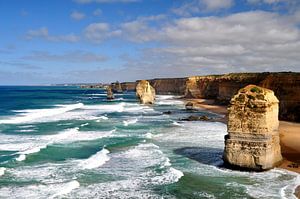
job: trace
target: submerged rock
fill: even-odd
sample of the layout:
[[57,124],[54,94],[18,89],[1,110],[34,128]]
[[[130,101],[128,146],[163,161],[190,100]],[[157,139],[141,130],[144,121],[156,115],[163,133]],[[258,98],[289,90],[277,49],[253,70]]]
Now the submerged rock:
[[167,111],[163,112],[163,114],[166,114],[169,115],[173,113],[170,111]]
[[107,92],[107,99],[110,100],[114,99],[114,96],[111,86],[108,86],[106,90]]
[[270,169],[280,163],[282,159],[281,152],[278,129],[279,124],[278,117],[278,105],[279,101],[271,90],[253,85],[249,85],[244,88],[240,89],[238,93],[231,100],[228,110],[228,135],[225,136],[225,140],[224,161],[231,166],[258,171]]
[[153,104],[155,100],[155,89],[151,86],[149,82],[145,80],[140,80],[142,81],[139,81],[136,87],[136,95],[139,100],[141,104]]
[[194,110],[194,103],[192,102],[187,102],[185,105],[186,110]]
[[207,121],[212,119],[207,116],[198,116],[192,115],[186,118],[181,119],[181,121]]

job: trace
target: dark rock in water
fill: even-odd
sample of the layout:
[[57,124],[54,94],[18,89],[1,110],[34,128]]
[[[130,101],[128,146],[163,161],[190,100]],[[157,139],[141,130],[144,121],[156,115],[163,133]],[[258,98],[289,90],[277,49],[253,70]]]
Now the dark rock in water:
[[107,99],[110,100],[114,99],[113,91],[112,90],[111,86],[108,86],[107,89]]
[[194,110],[194,104],[191,102],[187,102],[185,106],[186,110]]
[[167,111],[163,112],[163,114],[172,114],[172,112],[170,111]]
[[212,118],[210,118],[207,116],[198,116],[192,115],[187,118],[180,119],[183,121],[207,121],[211,119]]
[[298,186],[295,191],[294,193],[297,198],[300,199],[300,186]]

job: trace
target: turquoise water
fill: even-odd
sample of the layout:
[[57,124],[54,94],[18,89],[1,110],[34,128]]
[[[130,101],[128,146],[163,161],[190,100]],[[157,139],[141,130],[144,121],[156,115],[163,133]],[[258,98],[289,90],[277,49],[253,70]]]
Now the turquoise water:
[[[183,122],[179,120],[192,114],[183,110],[185,105],[173,96],[157,95],[157,103],[152,106],[144,106],[137,103],[134,93],[116,94],[115,101],[107,101],[104,90],[88,90],[75,87],[0,87],[0,198],[226,198],[294,198],[293,193],[295,187],[300,181],[299,175],[284,170],[276,169],[266,172],[259,173],[232,171],[221,167],[226,125],[218,122]],[[206,115],[213,117],[221,117],[212,113],[199,111],[193,114]],[[172,111],[171,115],[162,114],[165,111]]]

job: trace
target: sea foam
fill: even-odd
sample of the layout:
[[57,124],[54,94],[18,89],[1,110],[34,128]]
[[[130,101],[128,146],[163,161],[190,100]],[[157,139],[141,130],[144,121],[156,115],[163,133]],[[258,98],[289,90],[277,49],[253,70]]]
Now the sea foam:
[[15,116],[5,119],[0,120],[0,124],[16,124],[32,122],[39,122],[40,119],[45,118],[51,117],[53,116],[62,114],[66,112],[81,108],[84,106],[82,103],[76,103],[78,104],[64,105],[57,105],[56,108],[42,109],[31,109],[14,111],[20,113]]
[[103,148],[102,150],[91,156],[88,159],[81,161],[82,162],[78,165],[84,169],[92,169],[97,168],[101,166],[107,162],[111,158],[107,155],[110,153],[107,149]]
[[56,194],[55,194],[51,197],[49,198],[55,198],[59,196],[65,195],[71,192],[71,191],[80,187],[80,183],[78,181],[74,180],[72,181],[67,183],[61,186],[61,187]]
[[6,168],[4,167],[0,167],[0,176],[4,175]]
[[123,121],[123,125],[126,126],[137,123],[138,119],[136,118],[134,119]]

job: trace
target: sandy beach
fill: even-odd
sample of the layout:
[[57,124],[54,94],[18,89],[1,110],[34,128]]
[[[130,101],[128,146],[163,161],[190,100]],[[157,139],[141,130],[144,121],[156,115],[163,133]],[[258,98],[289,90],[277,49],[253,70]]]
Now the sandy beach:
[[[300,123],[289,122],[285,121],[280,121],[279,128],[282,154],[284,158],[284,160],[280,166],[278,167],[283,168],[292,171],[300,173],[300,143],[299,145],[300,137]],[[193,102],[195,106],[195,108],[204,109],[208,110],[215,113],[224,115],[225,116],[223,120],[220,121],[226,123],[227,123],[227,106],[214,105],[214,100],[196,99],[188,99],[187,102]]]

